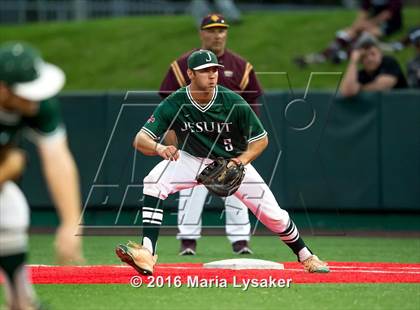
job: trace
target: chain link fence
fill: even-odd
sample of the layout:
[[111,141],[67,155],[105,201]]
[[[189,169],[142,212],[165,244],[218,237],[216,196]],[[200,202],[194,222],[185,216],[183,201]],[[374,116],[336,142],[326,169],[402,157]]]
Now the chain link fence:
[[94,18],[157,14],[176,14],[183,13],[187,10],[189,1],[179,2],[174,2],[162,0],[0,0],[0,23],[21,23],[43,21],[84,20]]
[[[81,20],[96,18],[141,15],[164,14],[179,14],[190,13],[192,0],[0,0],[0,24],[21,24],[29,22]],[[297,0],[293,1],[289,0],[236,0],[235,3],[241,11],[270,10],[309,9],[332,8],[343,7],[351,9],[357,8],[360,0]],[[418,6],[420,0],[405,0],[403,4]],[[196,0],[215,4],[217,0]]]

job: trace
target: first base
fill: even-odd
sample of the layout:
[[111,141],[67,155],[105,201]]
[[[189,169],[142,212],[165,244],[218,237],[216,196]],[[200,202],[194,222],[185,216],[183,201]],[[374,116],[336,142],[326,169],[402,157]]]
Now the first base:
[[238,259],[229,259],[211,262],[203,265],[204,268],[217,269],[231,269],[235,270],[248,269],[272,269],[283,270],[284,266],[283,264],[271,261],[256,259],[251,259],[242,258]]

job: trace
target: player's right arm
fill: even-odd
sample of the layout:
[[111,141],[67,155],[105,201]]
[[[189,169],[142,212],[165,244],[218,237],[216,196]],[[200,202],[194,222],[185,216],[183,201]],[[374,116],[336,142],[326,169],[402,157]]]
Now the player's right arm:
[[78,236],[80,227],[81,213],[81,200],[79,187],[80,187],[78,171],[73,157],[69,149],[66,132],[59,113],[59,102],[55,99],[50,99],[40,103],[39,113],[28,121],[27,136],[37,146],[40,157],[42,168],[51,196],[60,219],[60,224],[56,233],[55,244],[58,263],[63,264],[75,264],[83,262],[81,237]]
[[173,145],[164,145],[157,142],[148,135],[145,131],[141,130],[136,136],[132,146],[136,149],[145,155],[149,156],[153,156],[157,155],[161,156],[164,160],[177,160],[179,157],[179,153],[177,148]]
[[[158,155],[167,160],[178,160],[179,154],[177,147],[173,145],[163,145],[159,141],[165,141],[165,133],[167,133],[178,111],[177,107],[166,99],[162,102],[159,105],[136,136],[133,143],[134,148],[145,155],[150,156]],[[159,138],[163,136],[163,139]]]
[[45,138],[38,142],[38,149],[45,177],[58,214],[60,219],[60,225],[57,230],[55,242],[58,264],[77,264],[83,262],[81,238],[77,235],[80,233],[81,209],[81,200],[79,188],[79,177],[77,168],[73,157],[69,149],[66,136],[59,137]]

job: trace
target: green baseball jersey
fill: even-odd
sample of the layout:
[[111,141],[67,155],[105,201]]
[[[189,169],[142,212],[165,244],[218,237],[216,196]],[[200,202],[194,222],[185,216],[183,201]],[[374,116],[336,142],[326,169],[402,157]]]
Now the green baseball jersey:
[[30,117],[25,117],[19,114],[5,110],[0,108],[0,148],[10,145],[17,144],[22,133],[25,133],[31,140],[38,141],[36,139],[50,137],[64,132],[64,128],[61,124],[61,120],[59,110],[59,105],[57,99],[52,98],[41,102],[37,113]]
[[264,138],[267,134],[258,118],[244,99],[234,92],[218,84],[215,89],[213,96],[209,103],[203,106],[193,100],[189,86],[181,88],[161,102],[142,129],[146,133],[153,139],[158,140],[169,129],[173,129],[176,133],[178,140],[178,147],[194,156],[214,158],[218,157],[229,158],[236,157],[246,150],[248,143]]

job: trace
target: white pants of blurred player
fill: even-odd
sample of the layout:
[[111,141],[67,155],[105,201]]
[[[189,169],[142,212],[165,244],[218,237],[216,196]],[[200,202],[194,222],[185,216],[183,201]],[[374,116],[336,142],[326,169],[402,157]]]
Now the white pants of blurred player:
[[[208,196],[208,191],[205,186],[200,185],[193,188],[180,191],[178,210],[178,230],[177,239],[197,239],[201,237],[202,222],[201,217],[204,205]],[[226,234],[228,239],[231,243],[241,240],[250,241],[250,231],[251,227],[249,219],[248,208],[236,197],[232,195],[224,199],[225,207]]]
[[[0,188],[0,261],[5,262],[8,258],[18,254],[26,254],[28,246],[28,238],[27,231],[29,223],[29,209],[28,204],[22,192],[15,183],[8,181],[3,184]],[[26,267],[23,263],[14,269],[13,278],[14,286],[6,275],[6,271],[0,265],[0,272],[4,282],[4,289],[7,303],[6,309],[32,309],[33,305],[36,300],[36,296],[28,276]]]

